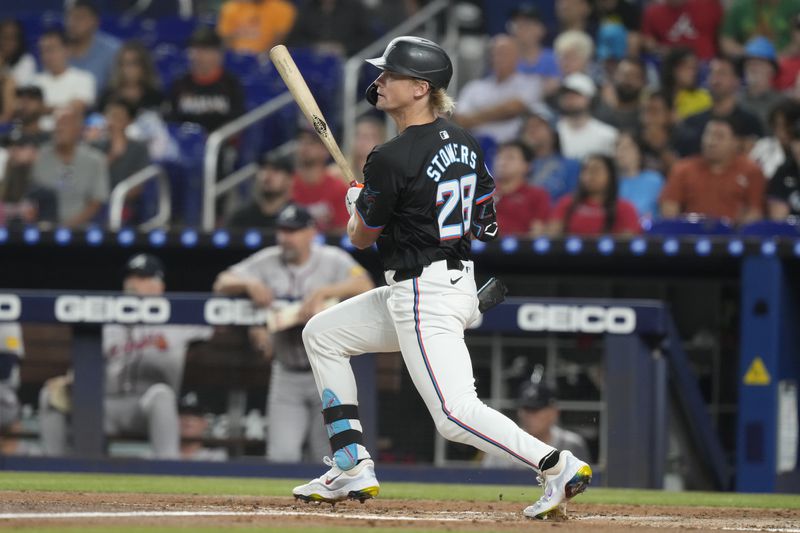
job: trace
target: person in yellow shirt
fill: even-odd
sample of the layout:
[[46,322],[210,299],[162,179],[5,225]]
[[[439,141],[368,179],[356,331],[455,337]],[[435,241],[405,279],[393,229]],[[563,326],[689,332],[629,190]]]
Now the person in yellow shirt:
[[663,90],[670,96],[672,105],[675,112],[675,120],[680,121],[689,116],[708,110],[712,104],[712,99],[710,94],[706,89],[699,86],[698,82],[699,62],[693,51],[687,48],[678,47],[670,50],[663,62],[661,75]]
[[217,27],[217,32],[224,41],[228,49],[241,53],[258,54],[267,51],[275,45],[281,43],[292,28],[296,17],[296,9],[291,2],[284,0],[230,0],[222,6]]

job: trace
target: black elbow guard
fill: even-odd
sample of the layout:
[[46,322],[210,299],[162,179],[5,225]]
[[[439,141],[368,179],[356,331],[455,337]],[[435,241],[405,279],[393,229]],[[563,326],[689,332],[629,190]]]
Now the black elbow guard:
[[472,232],[475,237],[481,241],[486,242],[490,241],[496,238],[498,234],[498,227],[496,219],[496,213],[494,203],[494,199],[490,199],[482,204],[475,206],[474,211],[472,225],[473,225]]

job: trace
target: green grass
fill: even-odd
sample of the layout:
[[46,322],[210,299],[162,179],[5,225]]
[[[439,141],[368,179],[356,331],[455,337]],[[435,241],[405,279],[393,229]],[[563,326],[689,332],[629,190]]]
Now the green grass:
[[[93,474],[29,473],[0,471],[0,490],[85,492],[169,494],[262,496],[289,496],[292,487],[303,481],[299,480],[200,477],[152,476]],[[736,507],[800,509],[800,497],[793,495],[720,493],[592,488],[579,498],[584,503],[680,506]],[[535,486],[461,485],[402,483],[383,483],[380,498],[387,499],[464,500],[529,502],[539,497],[540,489]]]

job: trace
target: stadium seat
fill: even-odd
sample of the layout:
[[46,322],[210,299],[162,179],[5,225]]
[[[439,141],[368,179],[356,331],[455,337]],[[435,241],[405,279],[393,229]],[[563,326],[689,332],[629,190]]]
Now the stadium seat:
[[773,237],[791,237],[800,238],[800,224],[789,222],[778,222],[766,220],[762,220],[744,225],[740,228],[739,233],[744,236]]
[[19,19],[30,16],[39,16],[43,13],[48,12],[60,12],[63,10],[64,0],[27,0],[24,2],[0,2],[0,18],[14,18]]
[[185,53],[176,45],[168,43],[163,43],[158,45],[153,49],[152,54],[154,63],[160,78],[165,87],[169,87],[173,81],[186,72],[188,68],[188,60]]
[[186,19],[175,16],[165,16],[153,19],[154,27],[154,32],[158,42],[163,43],[171,43],[183,48],[187,45],[189,38],[196,27],[200,25],[199,21],[193,18]]
[[488,168],[491,170],[493,167],[494,158],[497,150],[497,145],[496,141],[492,138],[487,136],[477,136],[476,139],[480,146],[484,156],[484,160]]
[[128,17],[124,18],[119,16],[101,16],[101,22],[100,29],[105,32],[114,36],[123,41],[131,40],[135,39],[140,40],[143,33],[143,29],[141,23],[141,19]]
[[51,11],[37,13],[33,13],[22,15],[18,15],[15,17],[22,25],[28,50],[38,57],[38,38],[46,29],[63,26],[63,15],[61,11]]
[[699,216],[689,216],[689,217],[678,219],[661,219],[652,221],[649,226],[644,228],[647,233],[651,235],[730,235],[734,233],[732,226],[727,222],[717,219],[712,219]]
[[332,130],[338,133],[341,120],[341,95],[340,90],[343,80],[343,67],[341,59],[337,56],[325,54],[320,54],[310,49],[304,48],[295,48],[291,52],[299,70],[304,76],[321,110],[326,117]]
[[179,162],[165,164],[169,177],[172,193],[172,200],[173,220],[189,225],[199,225],[200,221],[202,204],[203,174],[203,162],[205,150],[206,134],[201,126],[191,123],[169,123],[168,128],[171,135],[179,145],[181,156]]
[[225,68],[241,79],[248,78],[258,75],[262,68],[259,60],[257,56],[246,54],[227,53],[225,57]]

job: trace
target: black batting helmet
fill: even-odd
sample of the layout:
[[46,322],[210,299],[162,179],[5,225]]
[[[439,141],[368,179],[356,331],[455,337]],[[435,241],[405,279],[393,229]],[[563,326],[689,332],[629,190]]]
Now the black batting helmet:
[[429,81],[433,88],[439,88],[446,89],[453,74],[452,62],[447,54],[438,44],[423,38],[412,36],[401,36],[392,40],[387,46],[382,57],[365,60],[371,64],[381,69]]

